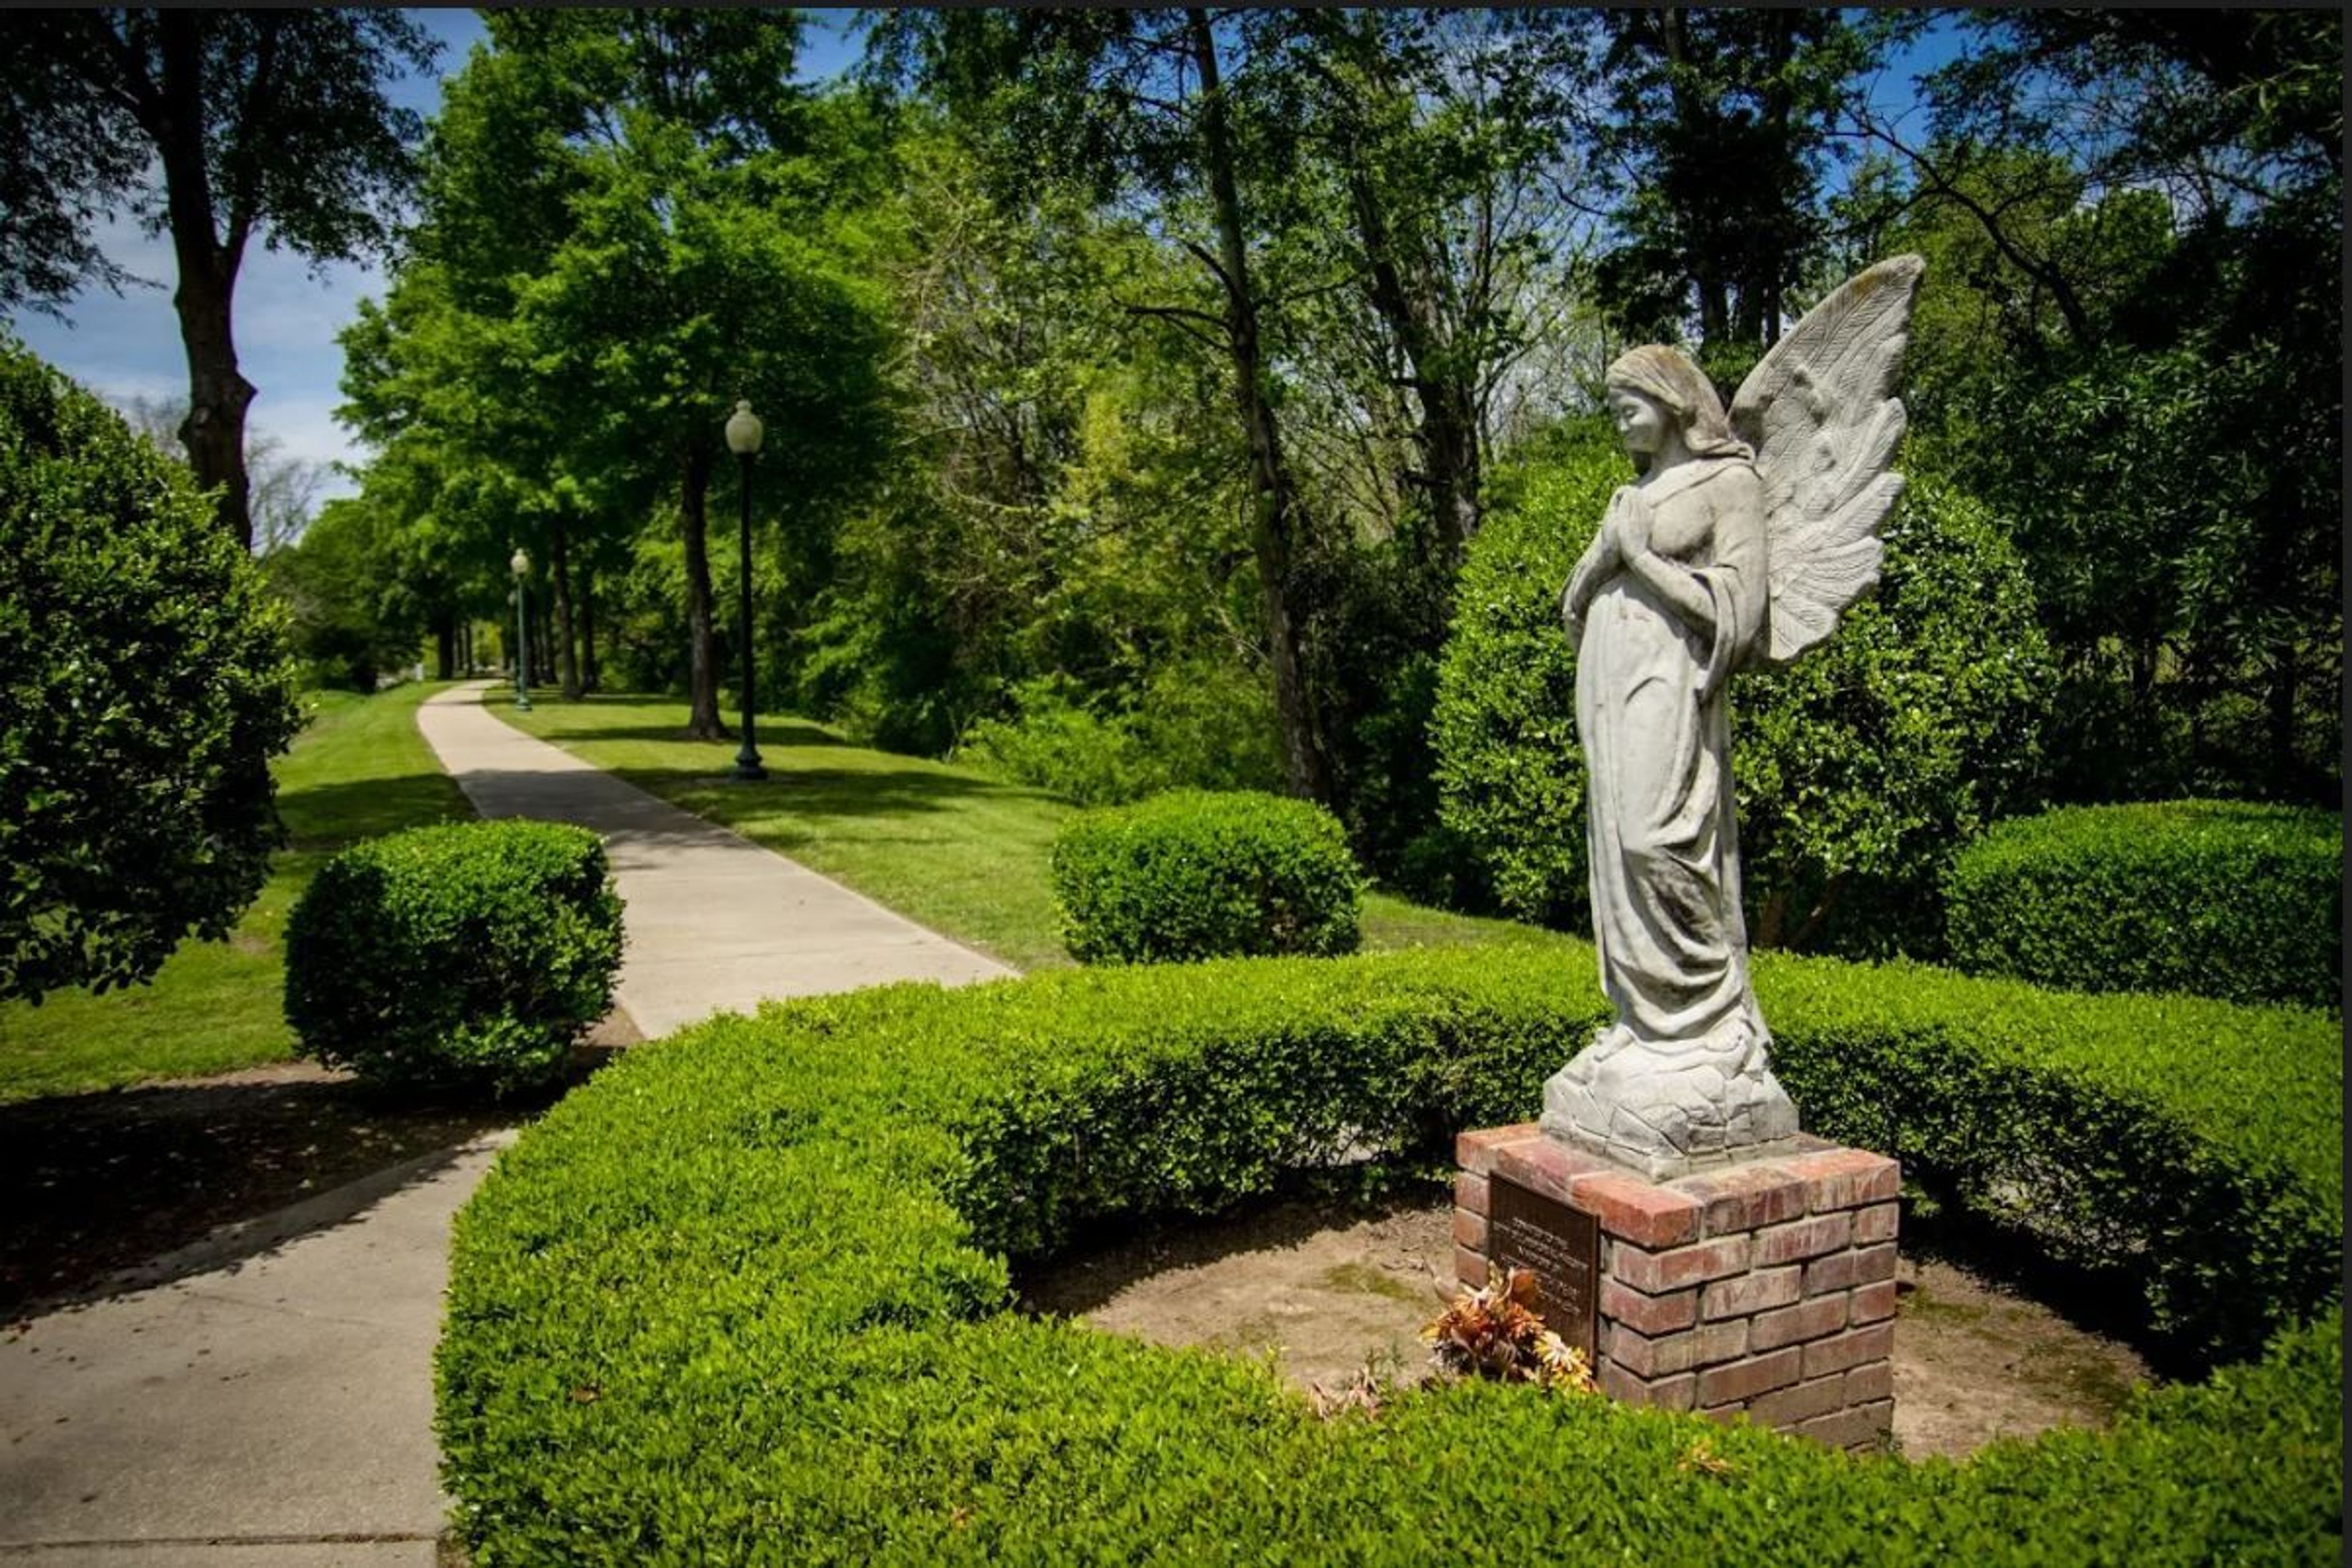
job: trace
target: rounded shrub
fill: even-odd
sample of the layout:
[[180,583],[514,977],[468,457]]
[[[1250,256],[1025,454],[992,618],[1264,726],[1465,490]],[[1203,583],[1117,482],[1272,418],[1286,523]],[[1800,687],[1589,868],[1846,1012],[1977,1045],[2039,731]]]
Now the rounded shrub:
[[1947,883],[1948,941],[1954,965],[1971,972],[2006,974],[2079,991],[2178,991],[2246,1002],[2277,1001],[2340,1008],[2342,828],[2340,816],[2321,810],[2239,802],[2186,801],[2065,808],[2000,824],[1958,856]]
[[480,1088],[501,1093],[549,1081],[561,1071],[572,1044],[607,1012],[622,949],[621,902],[612,889],[603,842],[583,827],[509,819],[424,827],[370,840],[340,852],[314,878],[289,916],[285,1012],[305,1055],[383,1085]]
[[[1914,475],[1887,526],[1880,591],[1850,609],[1836,637],[1784,668],[1748,670],[1732,683],[1733,770],[1749,932],[1759,943],[1862,955],[1933,957],[1944,936],[1937,895],[1952,851],[2021,803],[2032,777],[2052,665],[2021,563],[1997,521],[1973,499],[1927,475]],[[1494,513],[1465,557],[1432,724],[1441,821],[1476,860],[1505,913],[1568,929],[1589,930],[1585,779],[1575,724],[1575,653],[1559,620],[1559,595],[1615,487],[1632,477],[1624,458],[1599,435],[1518,477],[1516,501]]]
[[1128,806],[1079,814],[1062,829],[1052,850],[1051,873],[1069,952],[1082,963],[1173,962],[1221,956],[1336,955],[1358,946],[1362,879],[1337,818],[1313,803],[1254,792],[1174,791]]
[[280,832],[268,759],[284,750],[301,723],[281,610],[184,466],[164,457],[94,397],[0,333],[0,645],[9,651],[0,665],[0,998],[32,999],[68,984],[101,990],[150,979],[184,937],[221,938],[259,891]]
[[1454,1131],[1530,1117],[1543,1081],[1607,1014],[1588,948],[1569,943],[1063,971],[970,988],[900,985],[718,1017],[622,1059],[530,1127],[458,1217],[436,1385],[438,1437],[476,1563],[1422,1563],[1435,1540],[1469,1560],[1520,1563],[2166,1563],[2334,1562],[2341,1545],[2341,1057],[2336,1033],[2317,1013],[2181,998],[2063,994],[1927,970],[1761,955],[1757,984],[1809,1127],[1887,1152],[1989,1218],[2014,1216],[2025,1252],[2056,1240],[2097,1255],[2208,1354],[2262,1361],[2138,1397],[2114,1428],[2000,1442],[1966,1462],[1853,1457],[1741,1424],[1480,1383],[1400,1390],[1375,1414],[1324,1419],[1261,1361],[1162,1348],[1016,1309],[1010,1266],[1150,1216],[1226,1209],[1344,1145],[1412,1163],[1443,1154]]

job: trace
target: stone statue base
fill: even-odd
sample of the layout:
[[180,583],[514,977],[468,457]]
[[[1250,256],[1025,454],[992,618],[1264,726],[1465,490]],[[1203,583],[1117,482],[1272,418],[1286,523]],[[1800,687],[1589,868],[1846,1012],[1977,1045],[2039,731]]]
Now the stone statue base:
[[1646,1180],[1609,1159],[1568,1147],[1528,1123],[1465,1132],[1458,1138],[1454,1222],[1456,1277],[1465,1289],[1486,1286],[1491,1268],[1528,1268],[1536,1276],[1539,1309],[1549,1325],[1591,1354],[1599,1388],[1619,1401],[1750,1420],[1843,1448],[1879,1449],[1891,1431],[1899,1170],[1893,1159],[1799,1134],[1787,1155],[1740,1161],[1666,1183]]
[[1669,1180],[1706,1167],[1790,1152],[1799,1131],[1797,1110],[1769,1070],[1762,1038],[1743,1020],[1717,1038],[1665,1047],[1637,1040],[1621,1024],[1609,1026],[1545,1085],[1541,1131],[1570,1146],[1595,1152],[1638,1170],[1654,1182]]

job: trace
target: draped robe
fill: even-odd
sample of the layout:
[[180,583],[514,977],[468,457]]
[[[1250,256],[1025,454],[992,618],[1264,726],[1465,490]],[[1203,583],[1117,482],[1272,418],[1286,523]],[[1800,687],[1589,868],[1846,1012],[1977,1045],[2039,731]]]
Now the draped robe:
[[1713,627],[1694,625],[1621,562],[1591,597],[1577,668],[1576,718],[1587,769],[1591,910],[1604,986],[1625,1036],[1654,1047],[1704,1044],[1717,1050],[1761,1047],[1766,1037],[1749,989],[1731,775],[1726,679],[1758,640],[1769,592],[1761,492],[1752,464],[1740,458],[1688,458],[1616,496],[1612,509],[1645,502],[1651,511],[1651,548],[1697,585],[1713,609]]

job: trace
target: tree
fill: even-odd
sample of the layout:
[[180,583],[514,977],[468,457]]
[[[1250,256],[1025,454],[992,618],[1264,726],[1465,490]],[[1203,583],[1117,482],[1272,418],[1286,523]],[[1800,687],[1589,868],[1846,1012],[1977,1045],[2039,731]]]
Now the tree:
[[[252,521],[254,554],[264,557],[297,542],[311,520],[318,493],[329,476],[326,464],[289,455],[277,436],[248,428],[245,461],[250,485],[248,509]],[[168,457],[186,462],[181,434],[188,420],[185,399],[133,396],[122,411],[131,426]]]
[[1303,653],[1309,606],[1302,559],[1312,526],[1284,436],[1277,363],[1255,254],[1291,162],[1294,141],[1246,80],[1260,58],[1245,37],[1234,61],[1234,35],[1203,8],[1171,11],[896,13],[877,37],[877,56],[940,93],[951,111],[987,142],[997,177],[1016,188],[1059,179],[1150,208],[1151,225],[1174,238],[1200,268],[1208,299],[1130,300],[1129,307],[1193,332],[1223,358],[1234,414],[1246,454],[1253,554],[1258,570],[1265,652],[1272,675],[1286,784],[1292,793],[1328,803],[1334,795],[1330,761]]
[[2116,799],[2191,792],[2331,800],[2340,792],[2341,178],[2341,18],[2327,13],[2032,13],[1971,18],[1972,49],[1921,83],[1932,122],[1919,138],[1859,113],[1856,132],[1885,157],[1846,203],[1858,243],[1867,249],[1923,248],[1932,259],[1916,323],[1918,440],[2014,521],[2068,685],[2053,747],[2057,788],[2070,799]]
[[[413,22],[392,9],[230,11],[162,9],[29,12],[12,24],[13,58],[1,92],[0,122],[60,156],[52,170],[0,182],[10,205],[0,228],[32,239],[21,264],[0,263],[0,299],[60,299],[83,277],[117,283],[120,272],[97,262],[88,226],[100,207],[127,203],[153,231],[171,235],[178,274],[174,300],[190,373],[190,411],[179,435],[200,485],[219,489],[218,518],[244,547],[253,543],[244,423],[256,389],[240,374],[231,323],[236,279],[250,242],[288,247],[314,261],[354,258],[384,247],[419,120],[383,100],[385,77],[429,65],[438,47]],[[140,183],[151,157],[163,172],[162,203]]]
[[280,834],[268,759],[285,749],[299,724],[281,614],[264,590],[257,565],[219,530],[186,471],[131,432],[121,418],[8,339],[0,336],[0,636],[12,652],[0,675],[0,998],[31,998],[72,984],[100,990],[149,979],[186,934],[219,938],[260,889]]

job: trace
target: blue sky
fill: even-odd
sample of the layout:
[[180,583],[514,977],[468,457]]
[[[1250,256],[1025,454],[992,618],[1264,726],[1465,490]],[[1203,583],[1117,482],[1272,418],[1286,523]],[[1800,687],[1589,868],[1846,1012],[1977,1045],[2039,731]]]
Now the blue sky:
[[[319,463],[360,463],[366,455],[333,419],[343,359],[335,334],[355,316],[360,299],[382,296],[385,282],[378,267],[333,264],[316,270],[292,254],[257,248],[247,255],[237,287],[236,330],[241,368],[258,392],[248,416],[252,432],[278,439],[288,455]],[[168,240],[142,235],[135,223],[114,219],[100,231],[101,247],[117,263],[161,286],[129,289],[119,298],[100,287],[87,289],[67,305],[65,321],[30,310],[16,312],[11,323],[30,349],[110,402],[184,396],[186,385],[185,363],[169,294],[173,272]],[[439,108],[441,73],[454,74],[486,33],[473,10],[433,7],[411,12],[444,46],[436,74],[394,83],[389,95],[397,102],[430,115]],[[858,47],[849,35],[854,11],[814,9],[803,41],[802,76],[811,80],[827,79],[854,62]],[[1940,28],[1883,75],[1875,98],[1890,107],[1909,102],[1909,77],[1949,58],[1955,39]],[[336,474],[318,492],[320,501],[356,490],[350,479]]]

